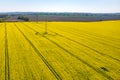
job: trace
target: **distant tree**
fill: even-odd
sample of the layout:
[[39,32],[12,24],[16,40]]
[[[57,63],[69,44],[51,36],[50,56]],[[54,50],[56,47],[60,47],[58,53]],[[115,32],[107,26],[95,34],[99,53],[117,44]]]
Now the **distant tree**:
[[29,18],[28,17],[24,17],[25,22],[26,21],[29,21]]
[[17,20],[18,19],[20,19],[25,21],[29,21],[29,18],[24,16],[18,16]]
[[25,17],[23,16],[18,16],[17,20],[18,19],[23,19]]

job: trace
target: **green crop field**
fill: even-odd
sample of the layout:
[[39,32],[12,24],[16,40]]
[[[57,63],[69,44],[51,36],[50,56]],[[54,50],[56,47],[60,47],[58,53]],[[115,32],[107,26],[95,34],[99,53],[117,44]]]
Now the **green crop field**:
[[[8,22],[0,23],[0,80],[120,80],[120,21],[103,21],[101,22],[46,22]],[[47,33],[45,33],[45,28],[47,25]]]

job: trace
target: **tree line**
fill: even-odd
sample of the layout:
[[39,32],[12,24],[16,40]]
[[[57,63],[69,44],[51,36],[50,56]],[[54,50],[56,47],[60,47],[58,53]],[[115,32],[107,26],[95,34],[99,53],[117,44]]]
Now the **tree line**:
[[25,21],[29,21],[29,18],[24,16],[18,16],[17,20],[18,19],[20,19]]

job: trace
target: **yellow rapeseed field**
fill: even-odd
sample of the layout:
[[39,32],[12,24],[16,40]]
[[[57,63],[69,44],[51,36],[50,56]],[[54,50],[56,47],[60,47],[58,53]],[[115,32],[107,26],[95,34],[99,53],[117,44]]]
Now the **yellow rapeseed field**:
[[[119,20],[117,21],[112,21],[90,22],[8,22],[0,23],[0,80],[120,80],[120,22]],[[47,31],[45,34],[45,27],[47,27]]]

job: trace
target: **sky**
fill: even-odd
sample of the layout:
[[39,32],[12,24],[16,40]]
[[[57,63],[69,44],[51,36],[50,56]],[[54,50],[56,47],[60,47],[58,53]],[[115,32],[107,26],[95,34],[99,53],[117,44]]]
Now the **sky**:
[[99,13],[113,13],[120,12],[120,0],[0,0],[0,12],[84,12]]

